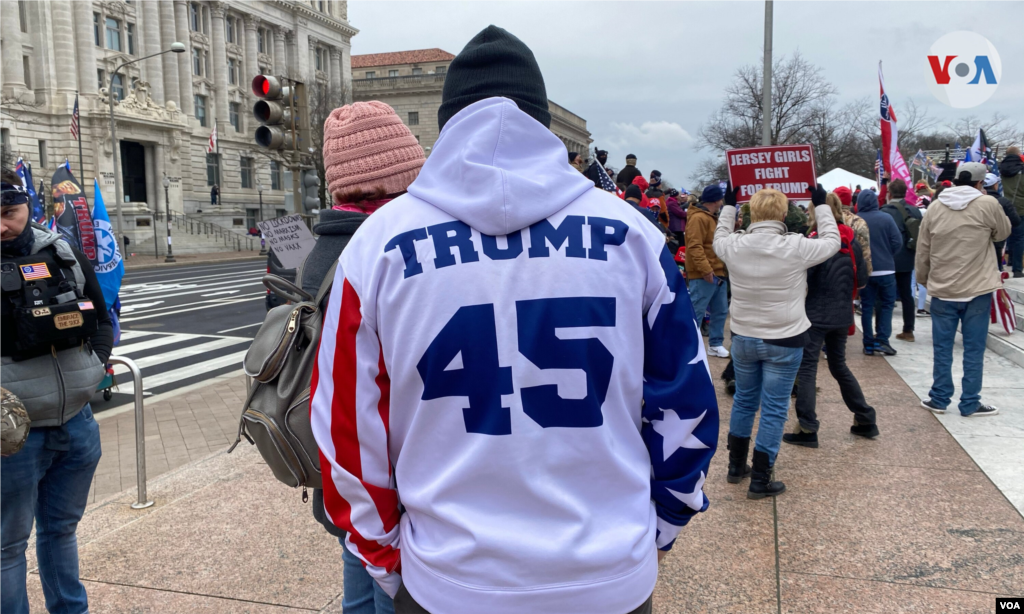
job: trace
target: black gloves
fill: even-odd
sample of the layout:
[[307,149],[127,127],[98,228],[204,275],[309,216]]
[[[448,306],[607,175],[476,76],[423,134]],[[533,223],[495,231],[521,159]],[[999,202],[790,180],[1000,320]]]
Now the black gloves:
[[736,194],[737,194],[739,188],[733,189],[731,185],[731,182],[727,182],[726,188],[724,194],[724,201],[725,205],[730,206],[736,206],[737,204]]
[[811,197],[811,201],[814,206],[822,205],[826,204],[827,193],[820,183],[818,183],[816,188],[810,186],[807,190]]

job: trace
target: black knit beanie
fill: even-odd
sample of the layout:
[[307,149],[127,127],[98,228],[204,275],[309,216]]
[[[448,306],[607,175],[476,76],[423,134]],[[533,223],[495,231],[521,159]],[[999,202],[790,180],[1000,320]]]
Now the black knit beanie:
[[505,97],[514,101],[518,108],[549,128],[551,120],[543,77],[532,51],[520,40],[502,28],[490,25],[473,38],[449,65],[444,85],[441,105],[438,111],[439,128],[443,129],[448,120],[462,109],[478,101],[492,97]]

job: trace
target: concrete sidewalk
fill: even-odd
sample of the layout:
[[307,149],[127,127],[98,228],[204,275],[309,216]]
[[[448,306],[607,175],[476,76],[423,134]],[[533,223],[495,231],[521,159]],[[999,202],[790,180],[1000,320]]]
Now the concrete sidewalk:
[[[784,445],[775,467],[789,490],[776,500],[747,501],[745,484],[727,485],[725,440],[731,402],[717,377],[727,361],[711,358],[722,414],[721,444],[704,487],[712,506],[688,526],[663,564],[655,595],[655,612],[913,612],[942,613],[992,612],[995,596],[1024,596],[1024,519],[934,415],[918,406],[917,395],[883,358],[862,356],[859,336],[849,339],[849,363],[877,411],[881,437],[872,441],[855,438],[847,432],[852,420],[823,361],[818,372],[821,447],[815,450]],[[91,611],[100,613],[141,612],[341,612],[342,570],[340,545],[316,524],[298,492],[275,481],[254,448],[243,442],[233,455],[224,454],[241,404],[242,382],[239,378],[147,407],[147,443],[150,459],[149,493],[157,505],[144,511],[130,510],[134,489],[103,496],[98,476],[95,498],[80,526],[81,575],[90,593]],[[134,485],[131,413],[99,418],[106,463],[118,459],[118,486]],[[28,579],[34,612],[44,611],[38,576],[34,570]],[[34,546],[30,548],[29,569],[34,569]],[[161,448],[166,466],[162,464],[155,460]]]

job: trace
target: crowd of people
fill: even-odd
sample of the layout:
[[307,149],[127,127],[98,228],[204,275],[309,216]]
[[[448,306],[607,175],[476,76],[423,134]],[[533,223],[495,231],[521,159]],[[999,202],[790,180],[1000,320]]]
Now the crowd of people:
[[[324,318],[310,386],[310,427],[318,447],[323,489],[313,490],[313,515],[343,548],[345,614],[565,611],[649,613],[659,564],[687,523],[710,505],[703,488],[719,438],[719,406],[708,356],[731,360],[722,373],[733,396],[727,434],[729,484],[748,482],[747,498],[775,497],[786,489],[772,474],[783,442],[817,449],[816,378],[821,351],[852,415],[851,435],[870,439],[880,435],[875,412],[845,360],[859,307],[865,355],[895,355],[890,337],[897,298],[902,308],[901,342],[914,342],[915,323],[930,295],[935,381],[923,407],[940,414],[952,403],[952,341],[959,326],[963,333],[964,379],[959,408],[964,417],[996,414],[980,397],[989,305],[1005,252],[1014,275],[1022,276],[1024,192],[1020,151],[1010,147],[996,177],[979,163],[963,163],[948,186],[914,185],[923,207],[907,203],[905,182],[884,180],[880,190],[810,187],[806,211],[777,190],[762,189],[742,204],[731,185],[716,182],[691,192],[669,186],[657,169],[645,177],[632,153],[618,173],[607,166],[607,151],[597,150],[590,164],[552,135],[543,75],[530,49],[513,35],[491,25],[471,40],[448,68],[438,120],[442,132],[429,158],[392,108],[381,102],[357,102],[332,111],[324,125],[324,160],[332,207],[320,212],[316,244],[298,280]],[[42,258],[78,282],[70,295],[54,295],[54,306],[90,297],[98,313],[106,313],[81,258],[51,232],[28,223],[24,191],[3,171],[3,386],[24,398],[34,425],[26,449],[3,460],[3,611],[27,612],[25,550],[35,515],[39,523],[40,575],[50,611],[86,611],[86,595],[78,579],[75,533],[100,446],[85,390],[95,385],[110,350],[109,322],[63,336],[57,357],[15,344],[7,326],[32,324],[19,315],[32,268],[11,269]],[[63,400],[32,396],[38,370],[54,370],[51,384]],[[783,433],[794,393],[797,430]]]

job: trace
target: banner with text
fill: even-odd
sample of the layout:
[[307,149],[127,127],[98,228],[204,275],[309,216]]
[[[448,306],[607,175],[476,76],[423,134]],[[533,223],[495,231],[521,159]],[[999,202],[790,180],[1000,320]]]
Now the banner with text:
[[739,189],[737,193],[737,203],[749,202],[754,194],[761,189],[770,188],[782,192],[791,200],[809,200],[808,188],[816,186],[817,178],[811,145],[786,145],[735,149],[726,151],[726,158],[730,180],[733,187]]
[[81,251],[95,266],[99,258],[95,237],[95,229],[84,190],[64,163],[56,171],[51,180],[51,191],[53,200],[56,229],[71,246]]
[[296,214],[259,222],[258,226],[269,246],[275,253],[278,259],[285,268],[297,268],[303,261],[315,245],[316,239],[302,220],[300,215]]

